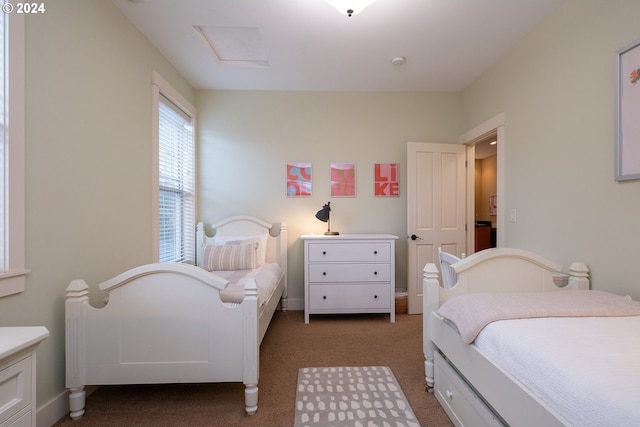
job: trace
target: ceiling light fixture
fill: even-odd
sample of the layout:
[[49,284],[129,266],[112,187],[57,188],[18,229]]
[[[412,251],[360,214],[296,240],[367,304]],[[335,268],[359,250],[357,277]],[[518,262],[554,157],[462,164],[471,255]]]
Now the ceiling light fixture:
[[324,0],[328,3],[341,13],[350,17],[351,16],[359,13],[367,7],[374,3],[377,0]]

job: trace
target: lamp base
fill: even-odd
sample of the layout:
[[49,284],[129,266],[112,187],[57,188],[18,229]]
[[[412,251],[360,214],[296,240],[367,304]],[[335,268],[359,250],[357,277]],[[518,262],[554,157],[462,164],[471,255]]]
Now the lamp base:
[[339,235],[339,232],[335,231],[328,231],[323,234],[325,235]]

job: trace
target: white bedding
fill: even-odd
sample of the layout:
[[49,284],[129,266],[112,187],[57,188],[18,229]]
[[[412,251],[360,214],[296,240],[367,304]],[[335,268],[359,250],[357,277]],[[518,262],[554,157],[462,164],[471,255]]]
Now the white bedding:
[[258,301],[260,307],[267,302],[274,291],[282,274],[282,269],[278,264],[272,263],[265,263],[262,267],[252,270],[212,271],[211,273],[230,281],[225,289],[220,292],[221,299],[226,303],[233,303],[237,304],[241,303],[244,297],[244,286],[249,278],[255,278],[258,288]]
[[634,301],[629,297],[601,291],[589,290],[569,290],[559,293],[538,292],[526,293],[471,293],[462,295],[447,301],[436,312],[455,326],[466,344],[473,342],[479,332],[489,323],[501,320],[549,317],[601,317],[624,316],[640,316],[640,302]]
[[473,344],[489,359],[528,388],[557,413],[557,417],[568,425],[579,427],[637,427],[640,423],[640,316],[622,317],[545,318],[496,321],[486,326],[480,333]]

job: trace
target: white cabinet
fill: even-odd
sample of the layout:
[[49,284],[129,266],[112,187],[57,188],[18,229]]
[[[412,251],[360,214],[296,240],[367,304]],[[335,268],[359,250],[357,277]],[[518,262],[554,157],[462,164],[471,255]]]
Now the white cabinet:
[[395,241],[397,236],[381,234],[348,234],[338,236],[306,235],[302,236],[304,243],[305,311],[305,323],[308,323],[310,314],[360,313],[389,313],[391,322],[395,322]]
[[36,360],[35,351],[40,342],[50,334],[45,327],[0,327],[0,427],[19,427],[36,426]]

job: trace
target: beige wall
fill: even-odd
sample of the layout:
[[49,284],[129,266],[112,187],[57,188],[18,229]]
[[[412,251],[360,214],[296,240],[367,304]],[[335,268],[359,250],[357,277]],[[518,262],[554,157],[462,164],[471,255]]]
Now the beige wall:
[[[568,0],[481,77],[463,92],[466,128],[471,128],[499,113],[505,115],[505,169],[506,183],[505,208],[506,216],[505,229],[507,246],[529,249],[566,264],[574,260],[584,261],[591,269],[594,288],[624,293],[640,299],[640,265],[637,261],[640,232],[640,181],[620,183],[614,181],[615,93],[615,51],[640,38],[640,2],[627,0]],[[510,209],[517,209],[517,223],[508,222]]]
[[131,267],[151,261],[151,128],[151,73],[155,68],[189,99],[193,100],[193,90],[155,49],[131,25],[110,1],[57,0],[47,3],[46,14],[26,16],[26,260],[31,273],[27,277],[26,292],[0,299],[0,326],[45,325],[51,334],[38,349],[38,366],[37,403],[39,408],[64,394],[64,290],[72,279],[84,279],[91,286]]
[[[303,263],[301,234],[326,232],[326,224],[315,219],[314,215],[328,200],[332,203],[332,229],[344,233],[386,233],[398,235],[396,255],[397,287],[406,287],[406,145],[408,141],[441,142],[455,142],[461,132],[459,95],[442,93],[362,93],[197,91],[197,105],[200,117],[200,218],[210,223],[235,214],[252,214],[272,222],[287,221],[289,229],[289,297],[303,299]],[[285,166],[287,162],[313,162],[313,196],[308,198],[285,197]],[[329,187],[329,166],[331,162],[356,162],[357,198],[331,198]],[[400,163],[400,197],[379,198],[373,196],[373,163]]]

